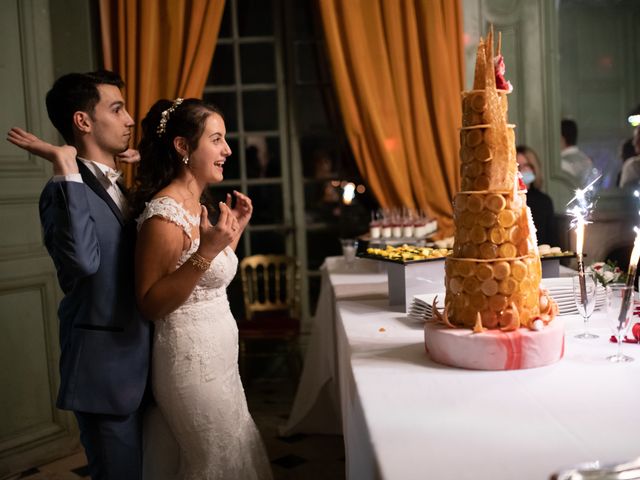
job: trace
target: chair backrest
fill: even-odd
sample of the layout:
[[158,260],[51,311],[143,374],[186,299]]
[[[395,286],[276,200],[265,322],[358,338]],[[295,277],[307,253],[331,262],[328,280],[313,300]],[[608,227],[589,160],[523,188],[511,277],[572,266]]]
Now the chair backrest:
[[240,271],[242,280],[245,314],[248,320],[252,319],[257,312],[286,311],[294,318],[299,318],[300,290],[300,274],[298,262],[295,258],[284,255],[254,255],[244,258],[240,263]]

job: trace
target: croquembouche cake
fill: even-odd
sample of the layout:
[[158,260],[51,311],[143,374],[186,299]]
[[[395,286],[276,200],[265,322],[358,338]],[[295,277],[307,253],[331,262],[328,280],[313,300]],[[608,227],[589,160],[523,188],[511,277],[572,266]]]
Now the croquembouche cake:
[[540,366],[556,361],[562,356],[564,340],[562,325],[555,319],[558,307],[546,291],[540,288],[541,265],[531,213],[526,204],[526,187],[518,175],[515,146],[515,125],[509,124],[507,119],[509,84],[504,77],[504,64],[498,41],[498,55],[493,54],[493,31],[480,40],[477,51],[473,89],[462,93],[462,127],[460,131],[461,191],[456,194],[453,204],[455,229],[453,254],[446,259],[444,311],[440,313],[434,308],[435,316],[424,326],[427,350],[435,361],[462,367],[484,369],[510,369]]

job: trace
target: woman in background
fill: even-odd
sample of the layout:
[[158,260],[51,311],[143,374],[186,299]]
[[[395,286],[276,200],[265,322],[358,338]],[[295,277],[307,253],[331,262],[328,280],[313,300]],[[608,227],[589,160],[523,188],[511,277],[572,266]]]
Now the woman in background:
[[553,246],[557,244],[553,203],[551,198],[542,191],[543,179],[541,167],[538,157],[534,150],[524,145],[516,146],[518,168],[527,187],[527,205],[531,210],[533,221],[537,231],[537,236],[538,244],[547,244]]

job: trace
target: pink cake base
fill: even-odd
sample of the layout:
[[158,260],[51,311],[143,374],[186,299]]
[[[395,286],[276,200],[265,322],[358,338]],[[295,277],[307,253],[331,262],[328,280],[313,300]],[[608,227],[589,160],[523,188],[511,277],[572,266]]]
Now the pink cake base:
[[510,332],[502,332],[498,330],[491,330],[481,333],[474,333],[468,329],[453,329],[430,322],[425,323],[425,345],[427,352],[435,362],[456,367],[479,370],[513,370],[539,367],[551,364],[561,359],[564,353],[564,324],[557,318],[539,332],[523,328]]

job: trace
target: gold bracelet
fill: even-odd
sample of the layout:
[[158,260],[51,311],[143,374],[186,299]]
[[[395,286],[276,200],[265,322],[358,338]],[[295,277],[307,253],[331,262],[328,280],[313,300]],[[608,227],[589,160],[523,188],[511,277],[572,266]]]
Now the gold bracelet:
[[206,259],[196,252],[194,252],[187,260],[197,269],[203,272],[208,270],[210,266],[212,261]]

